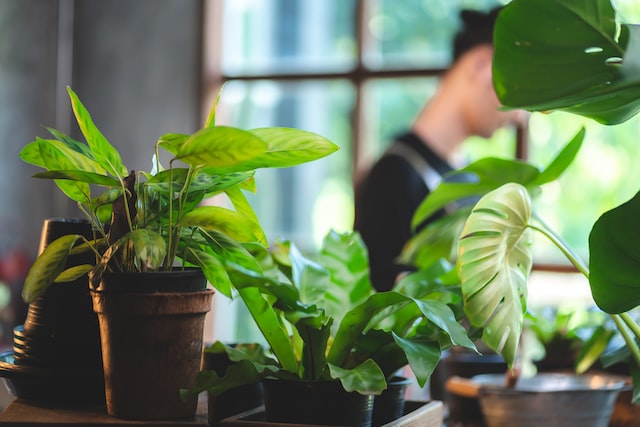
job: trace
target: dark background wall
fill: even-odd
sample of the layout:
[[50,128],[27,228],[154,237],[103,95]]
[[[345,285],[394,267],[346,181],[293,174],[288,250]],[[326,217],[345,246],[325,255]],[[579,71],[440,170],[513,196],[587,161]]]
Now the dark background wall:
[[71,86],[91,113],[95,122],[109,141],[121,151],[124,161],[130,169],[149,169],[155,141],[166,132],[193,132],[200,125],[201,78],[202,0],[0,0],[0,256],[20,248],[28,252],[37,251],[41,222],[49,216],[80,216],[79,212],[48,182],[30,178],[38,170],[23,163],[18,157],[19,150],[37,136],[48,137],[43,125],[55,127],[81,138],[74,122],[65,86]]

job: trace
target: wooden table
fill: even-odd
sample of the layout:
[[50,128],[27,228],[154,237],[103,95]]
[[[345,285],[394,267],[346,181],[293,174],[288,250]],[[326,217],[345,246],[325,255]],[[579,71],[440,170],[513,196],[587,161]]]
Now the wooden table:
[[30,402],[22,399],[15,399],[0,415],[0,425],[25,426],[42,426],[46,427],[61,426],[85,426],[89,427],[110,425],[117,426],[137,426],[164,427],[168,426],[187,427],[208,427],[206,397],[199,399],[197,413],[194,419],[190,420],[164,421],[132,421],[115,418],[108,415],[104,406],[61,407],[57,405],[50,405]]

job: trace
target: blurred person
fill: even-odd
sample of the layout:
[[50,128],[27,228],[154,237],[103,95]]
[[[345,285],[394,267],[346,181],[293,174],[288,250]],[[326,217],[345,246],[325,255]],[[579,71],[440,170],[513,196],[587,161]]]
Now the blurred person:
[[523,120],[525,113],[521,111],[500,111],[492,80],[493,40],[494,23],[501,8],[496,8],[487,13],[468,10],[461,11],[462,26],[453,41],[453,60],[450,67],[439,80],[437,91],[426,103],[415,119],[409,131],[397,137],[356,188],[355,195],[355,218],[354,229],[359,231],[368,249],[372,282],[377,291],[391,290],[399,274],[410,270],[407,266],[399,265],[395,260],[412,234],[411,227],[412,217],[418,206],[437,185],[445,174],[453,170],[452,161],[461,145],[468,137],[477,136],[488,138],[500,127]]

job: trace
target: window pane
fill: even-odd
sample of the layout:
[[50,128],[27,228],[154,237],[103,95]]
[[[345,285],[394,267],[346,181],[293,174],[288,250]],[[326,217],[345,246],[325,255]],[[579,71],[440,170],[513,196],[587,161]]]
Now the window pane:
[[222,69],[225,74],[233,75],[245,73],[252,74],[286,72],[317,72],[342,70],[352,67],[355,63],[356,48],[354,22],[355,0],[226,0],[224,4],[224,20]]
[[367,159],[368,163],[378,158],[386,148],[394,136],[409,129],[415,117],[428,98],[434,95],[438,80],[434,77],[425,77],[423,78],[407,78],[377,79],[367,82],[363,87],[363,108],[365,128],[363,130],[364,144],[362,156]]
[[[615,126],[603,126],[593,121],[565,113],[557,113],[548,115],[532,114],[530,125],[531,162],[541,165],[547,165],[550,160],[578,130],[582,126],[586,126],[586,137],[581,150],[575,161],[558,181],[544,186],[541,196],[535,205],[541,217],[568,242],[575,251],[586,261],[588,256],[588,236],[593,224],[602,213],[628,200],[638,191],[640,155],[637,149],[637,136],[640,131],[640,118],[636,117],[622,124]],[[557,250],[541,238],[534,246],[535,254],[534,260],[541,263],[567,263],[565,257]]]
[[339,151],[321,160],[291,168],[259,170],[256,175],[257,194],[249,198],[269,239],[284,238],[291,240],[303,249],[314,249],[331,227],[341,232],[351,229],[353,220],[353,200],[351,178],[351,111],[353,107],[354,91],[350,83],[343,81],[324,82],[312,81],[301,83],[282,83],[262,81],[248,83],[235,81],[226,85],[218,109],[218,122],[230,124],[244,128],[271,126],[293,127],[315,132],[328,138],[341,147]]
[[[365,143],[361,155],[361,168],[365,168],[379,157],[394,137],[399,134],[409,130],[415,117],[427,101],[437,91],[438,77],[424,77],[418,78],[378,79],[367,82],[364,86],[364,100],[365,128],[363,134]],[[486,156],[495,156],[513,158],[515,151],[516,138],[514,130],[505,128],[497,131],[490,140],[479,137],[471,137],[462,144],[460,152],[460,164]]]
[[367,23],[367,28],[370,35],[364,54],[365,63],[372,68],[395,68],[400,67],[419,68],[423,67],[444,68],[450,63],[452,39],[459,26],[459,10],[463,8],[487,10],[496,5],[506,3],[493,0],[477,0],[473,1],[453,0],[369,0],[370,8],[370,16]]

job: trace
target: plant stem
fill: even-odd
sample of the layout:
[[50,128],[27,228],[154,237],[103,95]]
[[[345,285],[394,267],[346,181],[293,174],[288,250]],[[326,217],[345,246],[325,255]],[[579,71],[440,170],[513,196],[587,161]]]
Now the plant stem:
[[579,272],[583,274],[585,278],[589,279],[589,270],[580,257],[577,256],[571,249],[569,245],[537,216],[534,211],[532,216],[540,223],[540,227],[533,224],[528,224],[529,227],[545,235],[568,259],[578,270]]
[[629,332],[626,325],[630,327],[636,336],[638,336],[638,327],[627,313],[617,315],[611,315],[611,317],[614,321],[618,330],[621,334],[635,361],[638,366],[640,366],[640,350],[633,337]]

